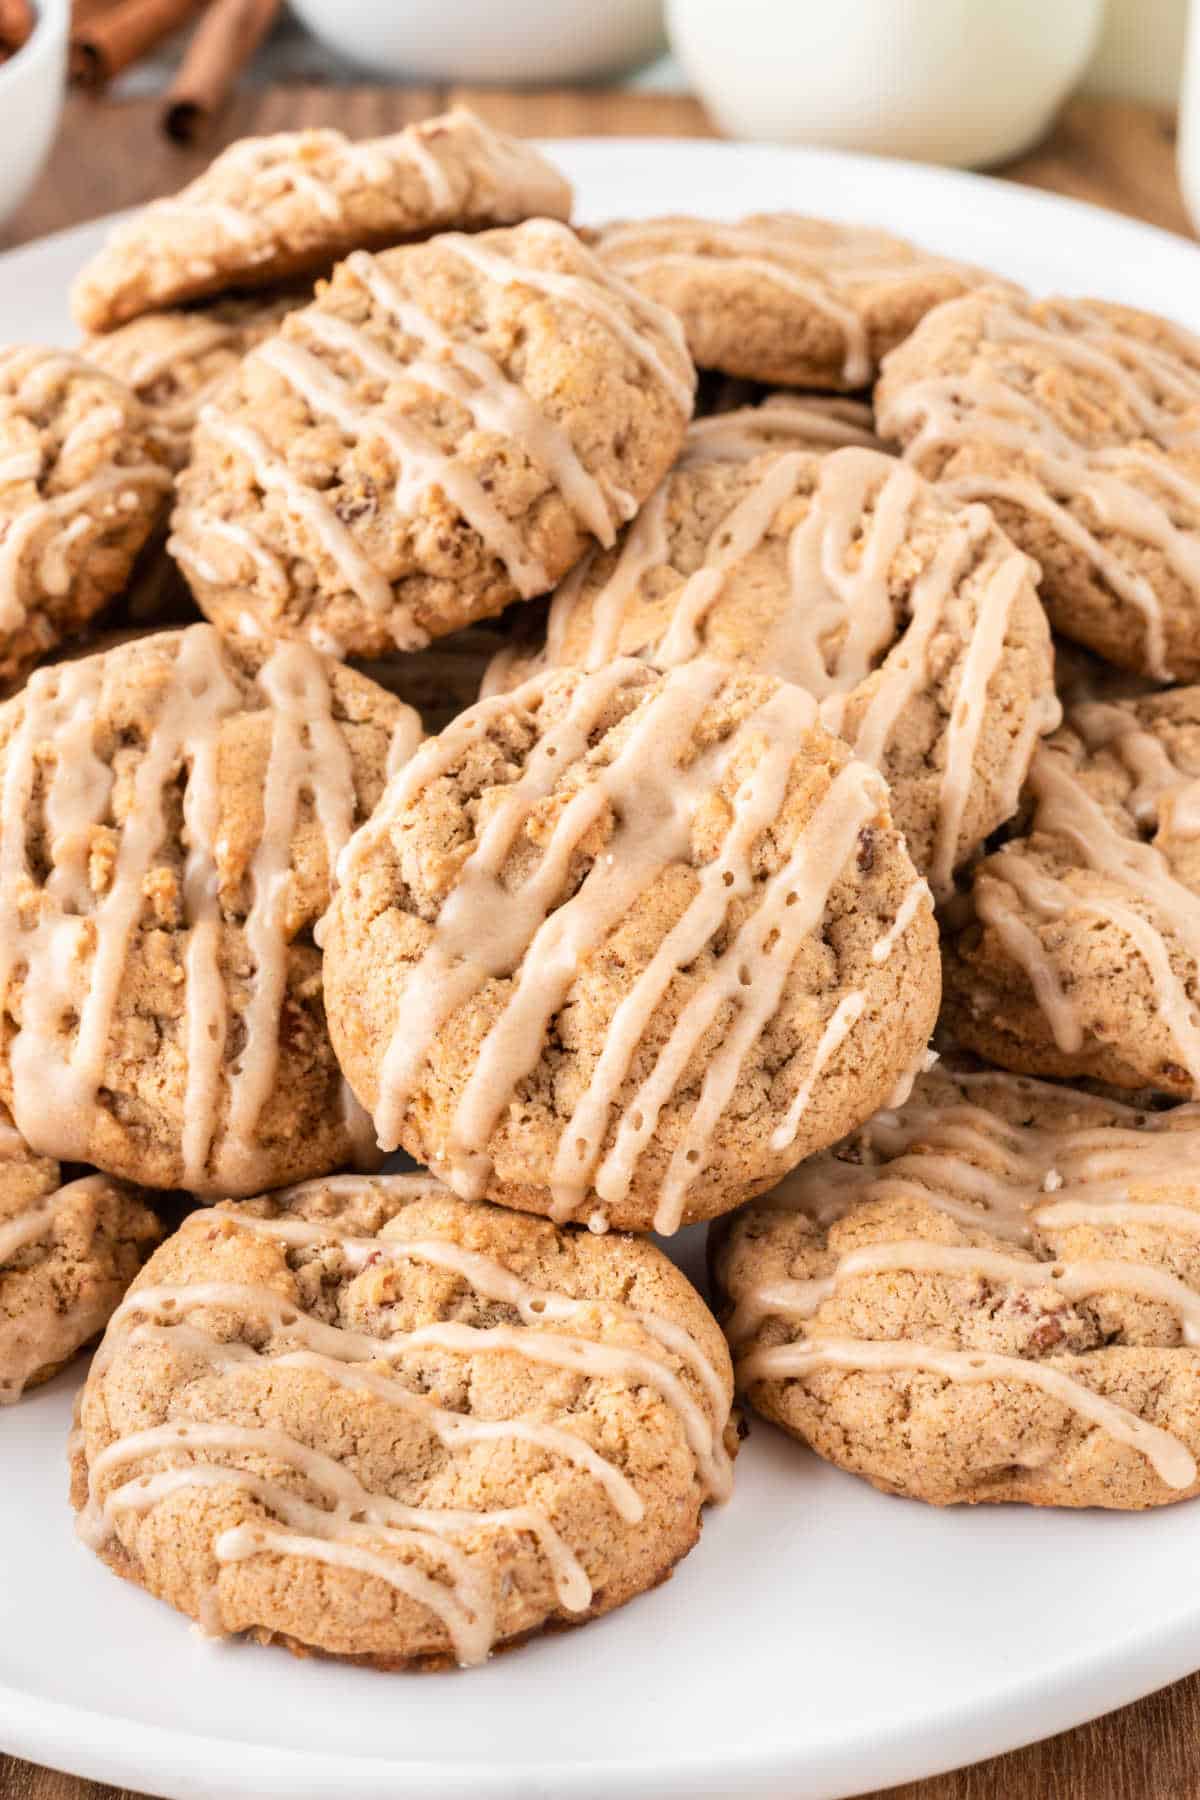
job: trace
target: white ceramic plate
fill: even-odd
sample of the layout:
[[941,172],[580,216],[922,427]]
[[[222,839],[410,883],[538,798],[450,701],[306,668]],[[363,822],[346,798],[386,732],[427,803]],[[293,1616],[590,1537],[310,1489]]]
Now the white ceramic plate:
[[[64,1446],[77,1368],[0,1417],[0,1747],[42,1763],[180,1800],[605,1800],[675,1796],[823,1800],[926,1775],[1045,1736],[1131,1700],[1200,1666],[1200,1509],[1192,1505],[1136,1517],[985,1508],[942,1513],[878,1495],[758,1423],[742,1453],[733,1503],[709,1515],[702,1543],[666,1586],[586,1629],[541,1640],[467,1675],[390,1677],[243,1645],[207,1646],[173,1612],[118,1581],[75,1542],[65,1501]],[[1164,310],[1200,331],[1200,251],[1177,238],[1073,203],[958,174],[827,153],[677,142],[583,141],[549,146],[577,184],[583,218],[686,209],[731,217],[750,209],[791,208],[879,223],[1046,289],[1095,293]],[[103,224],[77,230],[0,258],[0,336],[72,341],[64,296],[70,276],[102,238]]]

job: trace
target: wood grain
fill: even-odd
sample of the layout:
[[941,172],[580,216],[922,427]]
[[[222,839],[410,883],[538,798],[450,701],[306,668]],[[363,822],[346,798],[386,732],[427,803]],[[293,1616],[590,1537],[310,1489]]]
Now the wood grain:
[[[453,100],[465,100],[496,124],[529,135],[714,135],[699,105],[690,99],[605,92],[516,94],[466,90],[300,87],[242,91],[203,147],[189,150],[166,145],[157,129],[157,99],[120,104],[74,96],[69,100],[62,132],[48,169],[0,243],[11,245],[174,189],[194,175],[223,143],[249,133],[332,123],[356,136],[396,128]],[[1108,1717],[1019,1752],[935,1779],[891,1790],[892,1800],[1200,1800],[1200,1675]],[[1080,198],[1192,236],[1175,177],[1173,128],[1166,115],[1119,102],[1078,100],[1068,105],[1047,141],[1017,163],[995,172],[1003,178]],[[0,1755],[0,1800],[139,1800],[130,1791],[82,1781]],[[1048,1629],[1044,1617],[1031,1614],[1031,1630]]]

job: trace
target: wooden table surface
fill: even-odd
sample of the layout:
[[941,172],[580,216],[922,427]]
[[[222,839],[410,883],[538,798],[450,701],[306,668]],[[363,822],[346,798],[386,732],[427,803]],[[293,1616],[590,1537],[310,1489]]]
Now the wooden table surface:
[[[2,248],[172,190],[194,175],[222,143],[237,136],[305,125],[336,125],[355,136],[393,129],[455,100],[466,101],[498,125],[529,135],[714,135],[697,103],[687,99],[608,92],[515,94],[458,90],[313,87],[245,90],[225,116],[215,139],[193,151],[168,146],[158,133],[155,102],[137,101],[118,105],[72,96],[54,156],[34,193],[0,238]],[[893,1800],[1200,1800],[1200,1674],[1115,1714],[1025,1750],[947,1776],[893,1790]],[[1034,152],[1000,172],[1005,178],[1078,197],[1192,236],[1175,178],[1173,128],[1165,116],[1125,103],[1078,100],[1069,104],[1050,137]],[[118,1791],[0,1756],[1,1800],[117,1800]],[[1031,1631],[1048,1628],[1045,1616],[1031,1616]]]

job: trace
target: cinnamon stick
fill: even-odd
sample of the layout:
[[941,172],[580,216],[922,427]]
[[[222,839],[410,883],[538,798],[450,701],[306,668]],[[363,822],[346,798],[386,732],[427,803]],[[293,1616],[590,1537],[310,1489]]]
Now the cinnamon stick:
[[164,101],[162,125],[167,135],[180,144],[193,144],[204,132],[225,103],[239,75],[273,25],[280,10],[281,0],[211,0]]
[[82,86],[94,89],[102,87],[198,12],[204,0],[120,0],[119,4],[94,13],[89,6],[72,26],[70,50],[70,68],[72,79]]
[[30,0],[0,0],[0,58],[5,59],[22,48],[32,33],[36,21]]

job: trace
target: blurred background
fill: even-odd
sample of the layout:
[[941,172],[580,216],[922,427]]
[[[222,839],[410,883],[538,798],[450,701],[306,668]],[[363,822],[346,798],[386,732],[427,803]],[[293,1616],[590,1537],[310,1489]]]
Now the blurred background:
[[354,134],[393,128],[460,96],[509,129],[535,134],[586,133],[712,134],[826,145],[1016,174],[1190,232],[1200,217],[1200,0],[1194,0],[1190,54],[1187,0],[738,0],[290,0],[0,0],[0,241],[9,244],[179,186],[233,136],[310,124],[338,124]]

